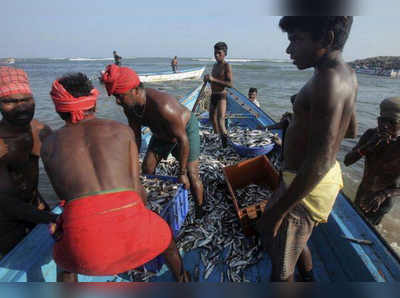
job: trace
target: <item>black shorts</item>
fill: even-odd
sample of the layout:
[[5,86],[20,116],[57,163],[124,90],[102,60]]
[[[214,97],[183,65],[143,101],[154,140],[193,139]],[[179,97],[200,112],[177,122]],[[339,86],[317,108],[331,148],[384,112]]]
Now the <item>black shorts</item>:
[[219,93],[217,94],[212,94],[211,97],[211,104],[216,105],[217,105],[220,100],[226,100],[227,98],[227,94],[225,93]]

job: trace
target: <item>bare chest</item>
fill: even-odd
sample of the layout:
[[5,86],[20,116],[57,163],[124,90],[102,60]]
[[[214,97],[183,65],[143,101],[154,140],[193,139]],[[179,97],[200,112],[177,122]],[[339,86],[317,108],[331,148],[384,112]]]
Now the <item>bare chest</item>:
[[224,66],[214,66],[214,67],[212,71],[212,76],[218,79],[220,79],[225,80],[226,78],[226,71]]

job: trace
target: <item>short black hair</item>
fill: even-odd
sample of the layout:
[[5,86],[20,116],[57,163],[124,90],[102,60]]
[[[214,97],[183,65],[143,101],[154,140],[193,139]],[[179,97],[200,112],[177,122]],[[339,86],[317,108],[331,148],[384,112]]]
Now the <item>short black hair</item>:
[[85,74],[81,73],[76,73],[72,72],[74,73],[69,73],[59,79],[59,83],[64,87],[66,91],[76,98],[90,95],[93,88],[92,82],[90,80]]
[[254,93],[252,92],[258,93],[258,92],[257,88],[250,88],[249,91],[249,93]]
[[285,16],[279,21],[279,26],[283,32],[291,33],[295,30],[299,30],[305,32],[310,33],[314,41],[323,38],[326,33],[333,30],[334,36],[334,41],[332,47],[335,50],[342,50],[349,36],[350,32],[353,22],[353,16]]
[[227,54],[228,48],[227,44],[224,42],[219,42],[215,44],[214,49],[215,50],[221,50],[225,52],[225,54]]

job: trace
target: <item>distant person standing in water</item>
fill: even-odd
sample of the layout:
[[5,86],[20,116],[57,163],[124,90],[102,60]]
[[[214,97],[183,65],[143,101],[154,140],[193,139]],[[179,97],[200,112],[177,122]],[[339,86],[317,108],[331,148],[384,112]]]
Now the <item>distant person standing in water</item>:
[[400,97],[392,97],[384,100],[380,106],[381,111],[377,128],[368,129],[361,138],[359,142],[345,158],[344,162],[346,166],[350,166],[362,158],[365,157],[365,165],[363,178],[357,192],[355,203],[363,212],[370,221],[375,225],[379,225],[386,214],[392,209],[395,199],[400,197]]
[[255,88],[250,88],[248,94],[248,98],[252,103],[258,107],[260,107],[260,103],[257,100],[258,90]]
[[211,85],[212,94],[211,96],[209,117],[215,133],[221,135],[222,144],[224,148],[227,147],[227,134],[225,124],[225,120],[227,104],[227,93],[226,88],[233,88],[233,73],[231,65],[224,60],[227,55],[228,47],[225,42],[220,42],[214,45],[214,56],[217,63],[213,67],[211,75],[205,75],[204,82],[209,82]]
[[122,57],[118,55],[116,51],[113,51],[113,53],[115,61],[115,65],[120,66],[122,65]]
[[353,23],[353,16],[301,16],[285,17],[280,20],[280,28],[287,33],[290,43],[286,51],[299,70],[314,68],[315,72],[297,95],[293,107],[293,118],[289,125],[285,138],[284,154],[284,162],[281,166],[282,174],[280,185],[270,200],[258,224],[258,228],[265,248],[271,257],[272,267],[271,281],[293,281],[296,265],[301,281],[314,281],[312,258],[307,243],[312,234],[314,227],[319,223],[326,223],[331,212],[338,194],[343,185],[340,165],[336,159],[341,143],[345,137],[356,137],[354,124],[355,108],[358,86],[356,74],[343,59],[342,53]]
[[176,55],[171,61],[172,72],[173,71],[175,73],[177,73],[178,69],[178,59]]

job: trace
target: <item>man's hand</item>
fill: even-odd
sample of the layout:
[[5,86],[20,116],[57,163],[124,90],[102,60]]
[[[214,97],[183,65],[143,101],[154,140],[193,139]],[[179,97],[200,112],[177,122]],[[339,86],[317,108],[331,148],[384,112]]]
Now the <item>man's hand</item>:
[[380,132],[378,130],[368,143],[364,146],[366,150],[370,152],[374,150],[376,147],[382,143],[384,143],[388,144],[391,142],[395,141],[395,139],[393,139],[386,133]]
[[284,218],[281,213],[276,210],[276,208],[272,207],[272,208],[264,212],[264,213],[261,218],[257,223],[257,229],[260,235],[267,234],[275,238],[280,228]]
[[205,83],[211,82],[210,83],[213,81],[213,77],[210,75],[205,75],[203,80],[204,80]]
[[363,198],[360,204],[361,208],[367,213],[371,211],[376,212],[378,211],[382,203],[383,204],[390,196],[390,192],[385,190],[384,191],[380,191],[372,193]]
[[282,122],[286,119],[288,119],[290,121],[292,119],[293,115],[293,113],[289,112],[285,112],[282,116],[280,120],[280,122]]
[[282,146],[282,141],[276,133],[275,135],[271,137],[272,141],[278,145],[278,146]]
[[190,183],[188,177],[185,175],[180,175],[178,178],[178,183],[184,184],[183,185],[184,189],[186,190],[190,189]]

